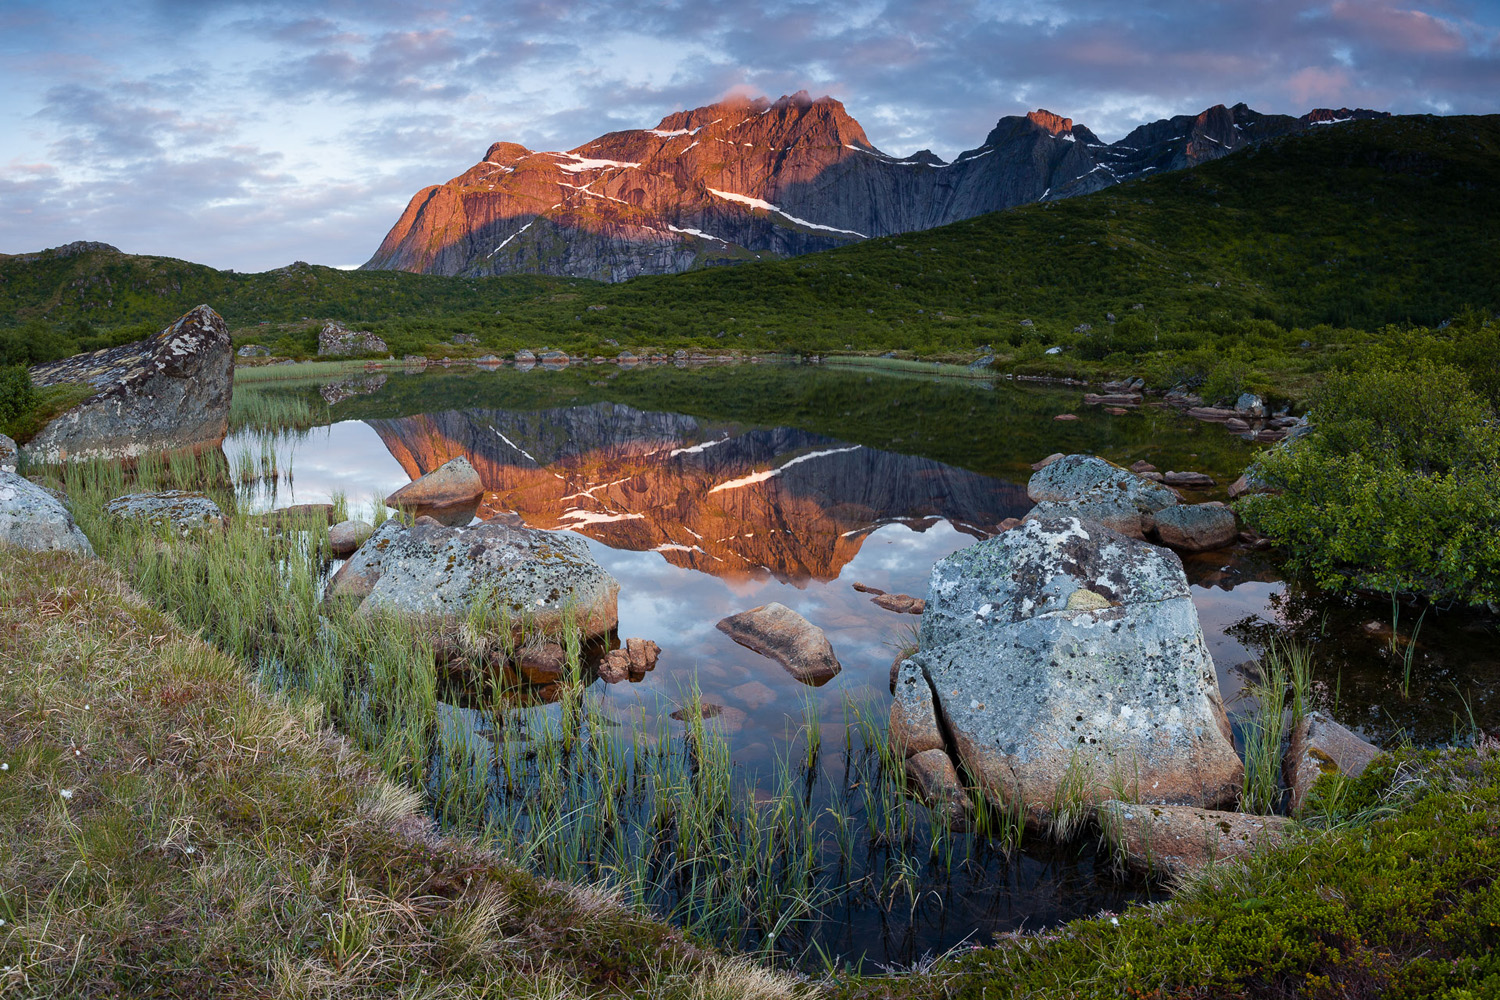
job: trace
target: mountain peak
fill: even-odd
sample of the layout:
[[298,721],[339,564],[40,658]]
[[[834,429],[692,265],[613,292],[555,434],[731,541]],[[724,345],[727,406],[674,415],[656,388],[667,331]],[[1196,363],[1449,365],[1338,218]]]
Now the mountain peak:
[[1073,123],[1072,119],[1059,116],[1045,109],[1039,109],[1025,115],[1028,120],[1054,135],[1071,132],[1073,128]]

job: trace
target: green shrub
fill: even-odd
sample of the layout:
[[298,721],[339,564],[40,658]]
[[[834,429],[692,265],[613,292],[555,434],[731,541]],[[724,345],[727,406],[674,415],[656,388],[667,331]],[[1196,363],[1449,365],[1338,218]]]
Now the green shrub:
[[9,427],[25,414],[34,409],[37,403],[37,394],[25,367],[17,365],[0,368],[0,429]]
[[1250,498],[1240,506],[1247,522],[1285,547],[1295,568],[1308,572],[1320,586],[1337,590],[1355,589],[1418,595],[1442,602],[1476,604],[1500,600],[1500,432],[1491,409],[1473,389],[1463,371],[1423,359],[1411,364],[1387,363],[1370,370],[1332,375],[1312,400],[1314,432],[1293,447],[1273,449],[1257,461],[1258,474],[1281,493]]

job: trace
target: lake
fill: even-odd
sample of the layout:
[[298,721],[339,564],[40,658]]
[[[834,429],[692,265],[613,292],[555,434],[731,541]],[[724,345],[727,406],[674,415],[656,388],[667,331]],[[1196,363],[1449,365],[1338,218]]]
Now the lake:
[[[1220,486],[1188,494],[1189,503],[1219,498],[1261,447],[1215,425],[1150,405],[1115,415],[1082,403],[1082,389],[808,364],[619,367],[576,363],[563,367],[389,371],[321,381],[256,382],[248,392],[295,402],[312,426],[296,431],[237,430],[223,446],[233,465],[273,448],[279,473],[244,484],[240,503],[256,510],[343,497],[356,517],[400,486],[461,454],[479,470],[487,491],[470,516],[578,533],[620,585],[618,636],[652,639],[662,647],[658,665],[637,682],[590,685],[583,702],[500,707],[477,692],[450,690],[431,769],[434,798],[453,771],[470,765],[485,783],[490,832],[548,873],[632,885],[626,896],[740,947],[771,949],[794,959],[908,965],[929,953],[1124,906],[1161,890],[1118,876],[1090,838],[1064,846],[1028,839],[1012,850],[989,831],[950,836],[929,827],[919,806],[875,798],[893,655],[911,639],[919,618],[883,610],[852,585],[923,597],[934,561],[992,534],[1001,520],[1025,515],[1031,464],[1053,452],[1089,452],[1126,466],[1142,458],[1162,469],[1208,472]],[[1493,634],[1467,621],[1429,616],[1409,643],[1416,614],[1403,610],[1393,639],[1391,606],[1335,600],[1284,581],[1273,557],[1240,547],[1183,558],[1193,596],[1232,718],[1251,709],[1239,696],[1247,669],[1273,634],[1301,640],[1315,649],[1314,703],[1376,741],[1446,742],[1494,719],[1500,666]],[[666,835],[660,830],[663,773],[692,785],[705,761],[701,738],[671,714],[707,705],[728,811],[794,811],[803,831],[721,820],[736,840],[713,850],[765,852],[742,863],[765,871],[684,875],[684,812]],[[714,628],[721,618],[773,600],[791,607],[826,632],[844,669],[828,683],[812,688]],[[558,734],[572,726],[642,787],[616,787]],[[626,803],[622,815],[600,820],[591,804],[605,796]],[[701,904],[728,887],[759,902]],[[547,828],[538,812],[539,790],[555,798]],[[790,898],[803,901],[795,919],[775,920]],[[601,855],[589,842],[614,838]]]

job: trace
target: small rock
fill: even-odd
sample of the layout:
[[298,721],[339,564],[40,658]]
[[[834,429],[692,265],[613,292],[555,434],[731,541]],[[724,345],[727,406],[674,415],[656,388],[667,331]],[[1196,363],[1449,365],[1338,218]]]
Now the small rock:
[[1250,393],[1243,393],[1238,398],[1234,408],[1240,415],[1256,418],[1260,418],[1266,416],[1266,407],[1264,401],[1260,396]]
[[778,661],[798,680],[811,685],[822,684],[840,672],[841,666],[824,632],[787,606],[774,602],[723,619],[717,623],[717,628],[744,646]]
[[855,591],[876,596],[882,595],[886,592],[877,588],[870,587],[859,582],[854,582],[852,586]]
[[952,760],[944,749],[932,749],[908,757],[905,762],[906,775],[911,788],[943,824],[954,830],[966,830],[972,807],[972,800],[964,788]]
[[637,638],[627,638],[625,645],[631,678],[637,680],[644,677],[645,673],[653,669],[659,657],[660,648],[656,642]]
[[1139,394],[1096,394],[1088,393],[1083,398],[1083,402],[1087,405],[1106,405],[1115,407],[1140,405],[1142,398]]
[[1132,472],[1139,474],[1158,471],[1156,466],[1143,459],[1134,463],[1129,467]]
[[1164,482],[1168,485],[1189,488],[1209,488],[1215,485],[1215,481],[1205,473],[1186,471],[1168,471],[1164,476]]
[[881,594],[873,597],[872,602],[883,609],[897,613],[922,614],[925,609],[925,600],[902,594]]
[[1241,476],[1228,487],[1227,494],[1230,499],[1236,499],[1245,494],[1270,492],[1270,488],[1258,478],[1247,472]]
[[329,529],[330,546],[334,556],[341,558],[349,556],[374,533],[374,526],[362,520],[351,519],[343,521]]
[[1004,532],[1019,526],[1024,523],[1022,519],[1013,517],[1007,517],[996,525],[996,533]]
[[403,507],[451,506],[476,499],[484,493],[484,485],[478,473],[464,456],[459,456],[396,491],[385,499],[385,505],[395,508]]
[[1058,414],[1053,419],[1056,421],[1066,422],[1077,421],[1079,418],[1075,415],[1070,413]]
[[133,494],[114,498],[105,504],[105,512],[122,519],[143,521],[154,527],[170,526],[180,533],[208,528],[222,527],[226,519],[217,504],[201,492],[171,490],[152,493]]
[[1124,408],[1118,407],[1107,407],[1102,411],[1109,415],[1116,416],[1127,415],[1130,411]]
[[1289,746],[1283,762],[1283,773],[1291,791],[1290,812],[1294,817],[1300,815],[1314,784],[1326,773],[1340,773],[1349,778],[1357,778],[1382,751],[1330,718],[1315,711],[1308,714],[1293,730]]
[[606,683],[617,683],[625,681],[629,676],[629,669],[630,665],[628,653],[625,649],[615,649],[607,652],[598,665],[598,676]]
[[1109,799],[1099,805],[1095,813],[1107,843],[1131,870],[1147,874],[1176,875],[1200,869],[1210,863],[1245,859],[1260,845],[1279,845],[1296,824],[1283,816],[1263,816],[1176,805],[1137,805]]
[[17,469],[17,462],[18,448],[14,440],[4,434],[0,434],[0,471],[15,473]]

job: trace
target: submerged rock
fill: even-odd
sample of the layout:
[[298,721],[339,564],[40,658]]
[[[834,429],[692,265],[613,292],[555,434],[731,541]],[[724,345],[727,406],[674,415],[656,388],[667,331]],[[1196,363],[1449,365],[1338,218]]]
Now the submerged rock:
[[67,508],[47,490],[8,470],[0,470],[0,543],[34,551],[69,551],[91,556],[95,554],[90,542],[76,524]]
[[474,500],[484,493],[484,485],[479,475],[465,456],[458,456],[394,492],[384,500],[387,507],[397,508],[446,507]]
[[[994,805],[1020,805],[1032,826],[1047,827],[1056,815],[1118,795],[1122,787],[1147,802],[1210,806],[1234,801],[1243,772],[1181,562],[1169,552],[1075,518],[1044,518],[973,545],[940,561],[933,570],[919,644],[908,665],[926,679],[957,756]],[[900,700],[908,664],[896,684]]]
[[1283,774],[1291,792],[1289,810],[1293,816],[1300,815],[1316,782],[1325,774],[1341,774],[1350,778],[1358,777],[1381,752],[1378,748],[1330,718],[1312,711],[1294,727],[1283,763]]
[[904,766],[909,786],[928,807],[942,824],[952,829],[966,829],[972,808],[972,801],[964,788],[952,760],[944,750],[933,749],[908,757]]
[[822,684],[840,672],[841,666],[824,632],[793,610],[781,604],[773,602],[723,619],[717,623],[717,628],[742,645],[778,661],[798,680],[811,685]]
[[201,492],[170,490],[165,491],[127,495],[114,498],[105,504],[105,511],[113,516],[128,520],[142,521],[154,527],[170,527],[180,533],[222,527],[226,518],[216,503]]
[[532,631],[553,632],[560,630],[567,615],[589,636],[605,633],[616,626],[618,583],[596,562],[582,538],[565,532],[551,532],[492,522],[466,527],[448,527],[428,518],[420,518],[409,528],[396,520],[386,521],[331,579],[327,596],[360,601],[361,614],[385,610],[407,614],[465,616],[476,602],[492,601],[511,616],[517,630],[528,620]]
[[32,464],[54,464],[85,459],[132,460],[150,454],[217,448],[226,434],[232,386],[234,360],[229,334],[222,318],[207,305],[200,305],[154,336],[114,348],[84,354],[30,368],[31,380],[39,387],[76,383],[87,384],[95,394],[49,421],[22,449]]
[[1183,806],[1131,804],[1111,799],[1100,804],[1095,814],[1106,842],[1126,866],[1140,874],[1179,875],[1216,862],[1243,860],[1261,845],[1279,845],[1297,825],[1286,817],[1256,815]]

